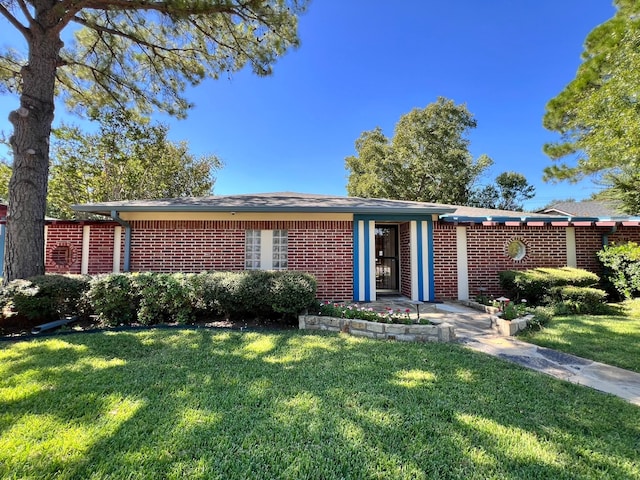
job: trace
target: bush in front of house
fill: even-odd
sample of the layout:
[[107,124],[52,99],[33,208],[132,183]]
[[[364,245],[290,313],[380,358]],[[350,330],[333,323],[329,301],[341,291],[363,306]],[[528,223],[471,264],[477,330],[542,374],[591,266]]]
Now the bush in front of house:
[[93,278],[87,297],[92,308],[102,322],[110,326],[137,322],[146,325],[167,322],[192,323],[199,317],[213,317],[221,315],[231,318],[246,316],[268,318],[297,315],[312,304],[316,294],[316,281],[311,275],[301,272],[243,271],[239,272],[218,272],[194,274],[138,273],[126,273],[102,275]]
[[254,270],[238,272],[216,272],[211,274],[214,278],[213,286],[214,290],[212,293],[215,297],[215,302],[219,311],[229,318],[236,318],[248,315],[255,317],[268,317],[274,313],[270,307],[272,277],[276,272]]
[[150,325],[169,322],[192,323],[195,319],[196,308],[193,290],[189,275],[177,273],[173,274],[163,273],[142,273],[131,275],[131,287],[132,293],[136,300],[134,304],[137,305],[136,320],[143,325]]
[[89,287],[89,277],[74,275],[42,275],[23,280],[14,280],[0,290],[0,304],[2,308],[1,324],[5,326],[19,326],[25,328],[30,328],[39,324],[57,320],[70,316],[84,316],[88,314],[88,308],[83,296]]
[[304,273],[287,271],[282,271],[273,273],[271,284],[270,306],[273,311],[288,316],[294,316],[298,314],[313,305],[315,299],[317,288],[317,281],[312,275]]
[[532,317],[528,320],[527,325],[529,329],[536,330],[541,330],[545,326],[551,321],[553,317],[555,312],[553,307],[548,307],[538,306],[533,309],[532,313]]
[[87,293],[87,299],[92,311],[96,314],[101,322],[108,326],[114,326],[120,324],[130,324],[136,320],[139,301],[133,290],[131,274],[109,274],[99,275],[92,278],[90,283],[90,287]]
[[606,312],[607,306],[605,302],[608,294],[603,290],[590,287],[563,286],[559,287],[554,287],[550,292],[548,303],[553,306],[556,315],[589,314],[601,314]]
[[597,255],[605,270],[604,277],[605,282],[609,286],[623,298],[629,299],[640,295],[640,245],[634,242],[621,243],[623,244],[605,246]]
[[512,270],[500,272],[500,284],[512,300],[526,299],[532,305],[538,305],[545,304],[549,293],[554,287],[568,286],[581,287],[593,287],[599,283],[599,277],[595,274],[585,270],[569,267],[560,268],[538,268],[521,271]]

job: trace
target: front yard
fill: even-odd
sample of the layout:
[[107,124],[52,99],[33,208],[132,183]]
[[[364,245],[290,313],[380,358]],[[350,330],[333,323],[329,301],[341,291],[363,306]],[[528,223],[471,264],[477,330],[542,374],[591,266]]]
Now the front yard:
[[0,345],[0,478],[110,479],[200,478],[204,479],[323,478],[555,478],[640,478],[640,409],[619,399],[542,375],[452,344],[414,344],[376,341],[334,334],[216,332],[208,330],[155,330],[71,335]]
[[523,341],[558,350],[640,373],[640,299],[623,303],[619,315],[605,315],[601,316],[585,315],[554,317],[549,324],[540,331],[526,331],[518,335]]

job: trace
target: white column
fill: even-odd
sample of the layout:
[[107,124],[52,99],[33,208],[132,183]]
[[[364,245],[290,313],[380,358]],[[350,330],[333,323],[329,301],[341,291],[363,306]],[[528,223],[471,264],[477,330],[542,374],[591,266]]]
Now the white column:
[[566,248],[567,266],[577,268],[576,240],[575,233],[575,227],[566,227]]
[[456,226],[457,262],[457,275],[458,297],[459,300],[469,300],[468,260],[466,227],[462,226]]
[[369,295],[370,301],[376,301],[376,268],[375,235],[375,221],[369,221],[369,248],[368,252],[369,270]]
[[429,225],[427,221],[421,221],[421,243],[420,247],[422,252],[422,262],[419,274],[422,276],[422,299],[427,300],[429,299],[430,280],[429,257],[429,230],[428,232]]
[[114,231],[114,238],[113,261],[113,273],[120,273],[121,251],[121,244],[122,226],[115,226]]
[[357,263],[358,285],[358,291],[355,292],[357,301],[363,301],[365,298],[365,271],[364,267],[365,253],[364,225],[364,221],[361,220],[357,222],[358,242],[357,249],[358,255],[355,260]]
[[81,265],[81,274],[85,275],[88,274],[89,253],[90,239],[90,225],[84,225],[82,232],[82,242]]

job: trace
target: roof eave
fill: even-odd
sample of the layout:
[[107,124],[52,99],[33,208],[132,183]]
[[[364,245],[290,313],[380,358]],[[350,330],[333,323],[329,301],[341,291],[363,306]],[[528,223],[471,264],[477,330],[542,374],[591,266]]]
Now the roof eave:
[[92,213],[110,216],[112,211],[123,212],[165,212],[169,213],[178,212],[215,212],[228,213],[235,212],[258,213],[343,213],[366,214],[396,214],[439,215],[453,213],[455,209],[447,207],[426,207],[422,208],[402,207],[346,207],[288,206],[277,207],[269,206],[224,206],[192,205],[139,206],[129,205],[112,206],[102,205],[74,205],[70,207],[75,211]]

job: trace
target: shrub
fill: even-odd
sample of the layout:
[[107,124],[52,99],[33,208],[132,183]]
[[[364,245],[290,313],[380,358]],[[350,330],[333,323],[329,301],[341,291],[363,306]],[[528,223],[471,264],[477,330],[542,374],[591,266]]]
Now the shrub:
[[190,292],[193,297],[193,304],[197,314],[202,314],[215,315],[222,314],[217,296],[219,290],[220,276],[219,274],[203,272],[198,274],[191,274],[186,277],[190,285]]
[[129,324],[135,321],[145,325],[167,322],[191,323],[198,314],[212,316],[224,314],[228,317],[237,317],[248,314],[263,317],[294,315],[304,310],[312,304],[316,293],[316,280],[311,276],[301,272],[288,272],[247,271],[243,272],[221,272],[194,274],[139,273],[102,275],[94,278],[87,296],[95,312],[105,325]]
[[528,322],[528,328],[535,330],[540,330],[550,322],[554,315],[554,311],[552,307],[539,307],[534,308],[532,318]]
[[569,285],[580,287],[591,287],[595,285],[599,282],[599,277],[595,274],[585,270],[568,267],[560,268],[539,268],[522,271],[506,271],[500,272],[500,283],[512,300],[525,299],[533,305],[538,305],[544,302],[545,298],[550,290],[554,287]]
[[605,282],[621,296],[628,299],[640,295],[640,246],[634,242],[630,242],[622,244],[606,246],[596,254],[604,267],[604,274]]
[[317,287],[316,279],[312,275],[297,272],[285,271],[283,272],[276,272],[273,276],[271,286],[271,301],[270,305],[274,312],[280,313],[286,316],[294,316],[310,307],[313,303],[316,295]]
[[88,314],[87,305],[83,300],[85,292],[88,288],[88,277],[73,275],[43,275],[24,280],[14,280],[0,291],[0,302],[2,306],[3,320],[4,325],[14,324],[29,327],[42,323],[60,319],[67,316],[84,316]]
[[555,314],[559,315],[576,314],[596,314],[603,313],[606,308],[605,302],[607,295],[605,291],[599,289],[588,287],[563,286],[553,288],[550,293],[550,304],[554,306]]
[[214,280],[212,285],[214,289],[212,293],[217,309],[229,318],[250,314],[258,316],[264,316],[272,313],[269,307],[271,284],[271,277],[270,272],[262,271],[245,271],[241,272],[213,272]]
[[138,300],[137,321],[144,325],[149,325],[166,322],[192,323],[195,318],[195,307],[191,287],[185,274],[150,273],[132,274],[131,279],[132,291]]
[[130,324],[136,319],[139,300],[132,287],[131,274],[108,274],[97,276],[92,278],[87,296],[92,309],[97,316],[105,325],[113,326],[120,324]]
[[505,320],[512,320],[519,317],[521,315],[520,314],[516,306],[512,301],[504,306],[502,313],[502,318]]

